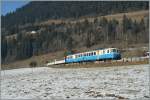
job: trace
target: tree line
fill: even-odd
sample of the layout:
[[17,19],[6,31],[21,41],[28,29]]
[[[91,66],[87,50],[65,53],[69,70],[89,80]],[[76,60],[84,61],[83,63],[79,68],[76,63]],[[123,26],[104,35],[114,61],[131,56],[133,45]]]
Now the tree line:
[[131,44],[140,43],[148,43],[148,40],[149,18],[150,17],[146,16],[140,20],[134,20],[124,15],[121,22],[115,19],[110,20],[106,20],[108,19],[104,17],[100,19],[99,20],[96,16],[93,22],[92,22],[85,18],[83,22],[69,23],[71,22],[57,24],[53,23],[48,25],[32,25],[28,27],[25,28],[25,30],[33,30],[37,31],[33,34],[31,31],[27,32],[23,30],[16,34],[16,37],[10,37],[9,39],[4,35],[2,35],[2,46],[1,44],[2,63],[8,63],[8,62],[22,59],[26,59],[36,55],[39,55],[51,52],[53,52],[61,50],[66,50],[71,51],[75,48],[79,48],[84,47],[90,48],[90,47],[98,44],[102,44],[121,43]]

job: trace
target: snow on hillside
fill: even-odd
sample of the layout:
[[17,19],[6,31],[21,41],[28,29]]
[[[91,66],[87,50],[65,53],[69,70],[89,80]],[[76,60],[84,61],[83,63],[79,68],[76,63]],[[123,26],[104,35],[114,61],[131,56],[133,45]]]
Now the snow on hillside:
[[9,70],[1,71],[2,80],[1,83],[1,98],[4,99],[30,99],[28,98],[35,99],[58,99],[63,98],[63,99],[67,98],[78,99],[76,98],[85,99],[97,98],[102,99],[116,99],[127,98],[132,99],[143,98],[148,99],[150,98],[149,93],[149,72],[148,74],[149,65],[131,65],[133,66],[112,67],[90,68],[65,68],[50,68],[46,67],[36,68],[25,68]]

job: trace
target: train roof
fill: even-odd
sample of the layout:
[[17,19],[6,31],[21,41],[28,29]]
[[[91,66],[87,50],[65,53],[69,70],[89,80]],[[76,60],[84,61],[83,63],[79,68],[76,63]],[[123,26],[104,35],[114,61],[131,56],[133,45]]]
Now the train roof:
[[72,54],[68,54],[67,56],[74,55],[78,54],[85,53],[98,50],[111,49],[118,49],[116,48],[97,48],[99,49],[95,49],[83,52],[76,53]]

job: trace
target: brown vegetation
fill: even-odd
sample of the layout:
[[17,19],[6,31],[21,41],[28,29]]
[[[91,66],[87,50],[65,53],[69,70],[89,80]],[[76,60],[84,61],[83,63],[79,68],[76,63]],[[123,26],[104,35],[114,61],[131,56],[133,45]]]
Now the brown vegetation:
[[[141,10],[143,11],[138,11],[126,13],[121,13],[109,15],[103,16],[98,16],[95,18],[99,18],[97,19],[99,20],[104,17],[108,20],[110,20],[114,19],[119,21],[120,23],[122,20],[124,15],[125,15],[129,18],[139,21],[144,18],[144,17],[149,15],[149,10]],[[39,23],[42,25],[47,25],[56,24],[67,23],[65,24],[69,23],[74,24],[78,22],[84,22],[85,18],[86,19],[90,22],[94,22],[95,17],[94,17],[84,16],[85,17],[80,17],[80,18],[76,20],[68,19],[61,20],[59,19],[55,20],[51,20],[51,19],[47,21]]]

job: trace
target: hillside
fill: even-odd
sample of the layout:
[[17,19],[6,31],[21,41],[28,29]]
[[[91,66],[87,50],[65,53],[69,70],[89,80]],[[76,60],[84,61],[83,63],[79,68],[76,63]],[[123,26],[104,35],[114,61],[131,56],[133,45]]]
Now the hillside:
[[[17,68],[21,66],[24,67],[28,66],[31,61],[35,61],[38,62],[38,66],[42,66],[43,65],[48,61],[54,61],[54,59],[61,60],[59,59],[63,59],[64,55],[64,50],[59,50],[58,52],[52,53],[47,53],[42,55],[36,56],[34,56],[26,60],[16,61],[11,63],[5,64],[2,65],[2,69],[8,69]],[[145,16],[147,16],[149,12],[146,10],[142,11],[139,11],[126,13],[120,13],[111,15],[103,16],[97,16],[98,19],[104,17],[108,19],[109,20],[115,18],[117,20],[122,21],[123,17],[124,14],[126,14],[126,16],[134,20],[140,21]],[[61,20],[50,20],[40,23],[42,25],[51,25],[52,23],[59,24],[63,22],[66,23],[70,22],[70,23],[74,24],[80,21],[81,23],[83,20],[83,18],[79,18],[81,19],[78,19],[74,21],[68,21],[71,19]],[[89,50],[92,50],[100,47],[104,47],[104,45],[102,44],[97,44],[99,45],[95,45],[89,48],[84,47],[80,48],[76,48],[77,50],[81,52]],[[122,57],[129,57],[127,56],[125,56],[129,53],[131,54],[129,56],[134,56],[139,55],[137,51],[131,51],[133,52],[126,52],[122,54]],[[144,46],[144,47],[148,47],[148,43],[144,44],[132,44],[128,46],[130,47],[134,47],[138,48]],[[121,49],[121,48],[125,48],[125,44],[117,43],[116,44],[108,45],[107,46],[107,47],[111,47],[111,46],[115,45],[115,47],[117,47]],[[86,17],[91,23],[94,19],[94,17],[90,18],[92,17]],[[8,38],[12,38],[17,36],[15,35],[12,35],[8,36]]]
[[[58,13],[59,18],[52,18],[51,15],[47,15],[47,18],[38,20],[39,18],[43,18],[45,13],[42,12],[44,9],[51,12],[53,10],[48,10],[52,7],[48,6],[54,3],[51,2],[44,6],[40,3],[47,3],[45,2],[32,2],[21,8],[15,12],[2,17],[2,64],[8,64],[15,61],[27,59],[32,57],[36,57],[45,54],[45,55],[49,53],[52,54],[58,51],[62,52],[59,57],[63,58],[64,54],[69,51],[71,52],[78,51],[83,48],[86,50],[94,48],[116,47],[121,48],[125,47],[126,48],[132,45],[137,44],[148,44],[148,40],[149,16],[148,8],[147,6],[148,2],[91,2],[84,2],[86,3],[81,2],[77,5],[85,7],[87,11],[83,10],[80,16],[74,18],[70,17],[73,16],[70,11],[68,17],[61,17],[65,14],[59,15]],[[37,13],[32,13],[37,7],[41,7],[43,10],[39,10],[43,16],[37,15],[36,18],[38,21],[33,21],[28,20],[28,21],[24,23],[20,23],[19,20],[24,21],[23,17],[17,17],[19,16],[26,16],[26,20],[32,16],[33,19],[36,17],[32,15]],[[69,10],[74,9],[73,12],[77,12],[81,10],[75,10],[74,5],[76,5],[76,2],[69,6],[68,3],[63,2],[61,6],[67,12],[69,8]],[[111,8],[111,12],[109,9],[105,9],[104,12],[99,12],[105,8]],[[59,11],[55,3],[54,5],[56,8],[55,12]],[[14,18],[12,21],[13,16],[17,18],[17,22]],[[29,13],[29,9],[33,9]],[[98,9],[98,12],[97,13],[95,9]],[[97,7],[101,7],[99,10]],[[23,15],[17,15],[21,13]],[[55,55],[54,58],[58,58]],[[43,60],[42,63],[47,60]],[[116,8],[117,4],[119,6]],[[58,1],[58,5],[60,4]],[[5,22],[7,18],[7,22]],[[30,15],[24,15],[28,14]],[[109,5],[112,4],[114,5]]]
[[[34,1],[30,2],[21,8],[19,8],[15,11],[17,12],[10,13],[5,16],[1,16],[2,20],[2,33],[5,34],[13,34],[16,32],[18,33],[20,25],[23,25],[31,23],[31,24],[40,22],[45,20],[52,19],[63,19],[70,18],[77,19],[84,16],[95,16],[99,15],[101,16],[111,14],[129,12],[135,11],[148,9],[148,2],[146,1],[137,1],[139,2],[131,1],[108,1],[110,2],[104,1],[88,1],[90,2],[76,1],[72,2],[72,1],[67,2],[61,1],[57,2],[53,1],[46,1],[42,2],[38,1]],[[13,31],[15,32],[12,32]]]

